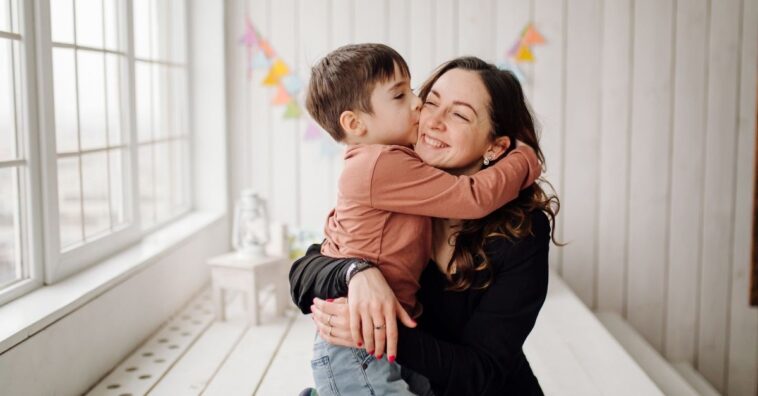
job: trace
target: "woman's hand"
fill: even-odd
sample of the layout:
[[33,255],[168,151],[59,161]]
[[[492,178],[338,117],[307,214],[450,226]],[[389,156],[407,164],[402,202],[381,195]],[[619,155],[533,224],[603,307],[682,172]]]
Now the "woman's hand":
[[312,301],[315,303],[311,306],[312,317],[316,325],[321,338],[330,344],[347,347],[358,347],[358,345],[353,339],[351,334],[349,325],[350,321],[347,299],[343,297],[333,300],[326,301],[316,298]]
[[[348,299],[340,298],[331,302],[316,298],[311,309],[321,337],[326,341],[336,345],[352,347],[363,347],[378,358],[383,356],[386,343],[388,359],[394,361],[397,351],[397,317],[408,327],[415,328],[416,324],[399,303],[378,269],[372,268],[358,273],[352,278],[349,286]],[[375,330],[375,326],[381,327]]]
[[350,315],[350,331],[357,345],[365,344],[365,349],[380,359],[383,355],[386,347],[388,358],[392,363],[397,355],[397,317],[408,327],[415,327],[416,324],[403,308],[379,270],[374,267],[360,272],[352,278],[348,287],[348,304]]

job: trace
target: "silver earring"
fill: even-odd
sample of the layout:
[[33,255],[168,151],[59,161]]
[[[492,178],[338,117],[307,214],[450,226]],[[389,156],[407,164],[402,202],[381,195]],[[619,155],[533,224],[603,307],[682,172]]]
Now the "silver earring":
[[487,166],[489,165],[491,160],[489,156],[485,156],[483,163],[486,167]]

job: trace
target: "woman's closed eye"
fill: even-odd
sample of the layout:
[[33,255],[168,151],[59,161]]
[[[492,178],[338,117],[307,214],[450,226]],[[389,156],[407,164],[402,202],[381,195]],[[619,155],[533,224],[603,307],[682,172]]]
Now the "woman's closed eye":
[[427,106],[432,106],[436,107],[437,105],[437,104],[431,101],[428,100],[424,102],[424,105]]
[[454,113],[453,114],[453,115],[464,121],[468,122],[469,120],[469,119],[460,113],[456,113],[458,112]]

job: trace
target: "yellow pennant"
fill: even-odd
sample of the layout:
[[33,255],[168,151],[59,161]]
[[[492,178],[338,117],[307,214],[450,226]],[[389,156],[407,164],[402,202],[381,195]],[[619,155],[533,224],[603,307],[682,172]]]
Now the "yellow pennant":
[[534,57],[529,47],[529,46],[524,43],[522,43],[518,50],[515,57],[516,61],[521,62],[532,62],[534,61]]
[[263,84],[267,86],[273,86],[279,84],[281,78],[289,73],[289,68],[281,59],[277,59],[271,67],[268,74],[263,81]]

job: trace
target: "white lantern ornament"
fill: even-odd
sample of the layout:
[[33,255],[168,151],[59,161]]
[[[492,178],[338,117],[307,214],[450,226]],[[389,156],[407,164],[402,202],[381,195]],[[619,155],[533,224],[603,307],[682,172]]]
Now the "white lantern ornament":
[[240,197],[235,205],[235,212],[233,228],[232,243],[235,250],[240,254],[252,256],[265,256],[265,247],[269,240],[269,220],[265,200],[253,190],[246,189],[241,192]]

